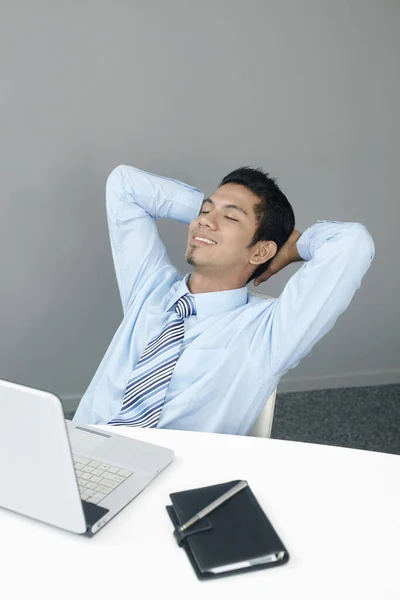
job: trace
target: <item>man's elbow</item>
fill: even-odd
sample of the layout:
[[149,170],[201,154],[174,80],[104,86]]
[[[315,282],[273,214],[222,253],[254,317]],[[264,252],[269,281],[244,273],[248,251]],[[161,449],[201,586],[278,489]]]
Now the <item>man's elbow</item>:
[[359,287],[361,280],[369,268],[375,255],[375,245],[372,237],[367,228],[360,223],[354,223],[352,229],[347,249],[347,254],[346,263],[349,270],[348,273],[353,273],[353,277],[358,281],[357,287]]
[[111,186],[115,186],[115,184],[121,182],[123,171],[125,167],[123,164],[114,167],[108,176],[106,182],[106,189]]
[[366,226],[365,226],[360,223],[355,223],[356,230],[355,241],[356,247],[359,254],[360,258],[371,263],[375,255],[375,245],[372,237]]
[[106,181],[106,202],[107,212],[111,219],[115,218],[118,209],[119,201],[122,195],[123,185],[123,179],[124,165],[119,165],[112,170],[108,177]]

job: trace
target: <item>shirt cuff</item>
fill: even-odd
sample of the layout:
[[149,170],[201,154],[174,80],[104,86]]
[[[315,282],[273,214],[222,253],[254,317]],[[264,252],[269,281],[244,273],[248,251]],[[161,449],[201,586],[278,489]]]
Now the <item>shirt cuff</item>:
[[307,245],[306,238],[303,233],[299,238],[296,243],[297,250],[300,256],[304,261],[308,261],[312,258]]
[[[321,238],[316,235],[319,230],[319,224],[330,224],[341,225],[343,228],[353,224],[351,223],[344,223],[340,221],[328,220],[317,220],[317,222],[306,229],[298,239],[296,244],[298,253],[303,260],[307,261],[311,260],[316,249],[316,244],[321,243]],[[337,231],[337,227],[333,227],[333,232]],[[331,236],[326,234],[326,240]]]

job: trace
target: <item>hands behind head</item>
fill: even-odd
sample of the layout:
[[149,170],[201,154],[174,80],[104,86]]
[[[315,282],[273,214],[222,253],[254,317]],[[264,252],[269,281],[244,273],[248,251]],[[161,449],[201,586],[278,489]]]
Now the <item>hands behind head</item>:
[[286,242],[280,249],[275,256],[274,256],[265,272],[258,276],[254,281],[254,285],[256,286],[268,280],[273,275],[277,273],[293,262],[303,261],[302,257],[298,254],[296,243],[302,234],[294,229],[292,233]]

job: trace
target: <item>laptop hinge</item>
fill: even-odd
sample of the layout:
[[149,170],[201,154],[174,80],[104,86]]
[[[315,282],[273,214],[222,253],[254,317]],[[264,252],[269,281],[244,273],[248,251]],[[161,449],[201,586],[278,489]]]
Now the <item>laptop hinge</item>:
[[88,533],[91,531],[92,526],[100,520],[103,516],[109,512],[109,509],[99,506],[93,503],[87,501],[81,500]]

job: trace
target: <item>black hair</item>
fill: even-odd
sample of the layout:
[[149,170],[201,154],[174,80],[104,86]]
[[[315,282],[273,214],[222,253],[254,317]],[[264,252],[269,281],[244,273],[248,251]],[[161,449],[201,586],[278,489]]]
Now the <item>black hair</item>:
[[[295,228],[295,217],[291,204],[278,186],[276,180],[271,177],[260,168],[252,168],[248,166],[243,166],[233,171],[224,177],[218,187],[230,183],[239,184],[245,186],[260,198],[261,202],[254,206],[256,221],[258,225],[252,240],[247,248],[251,248],[261,240],[273,240],[277,245],[277,253],[289,237]],[[260,265],[256,268],[246,285],[265,271],[273,258]]]

